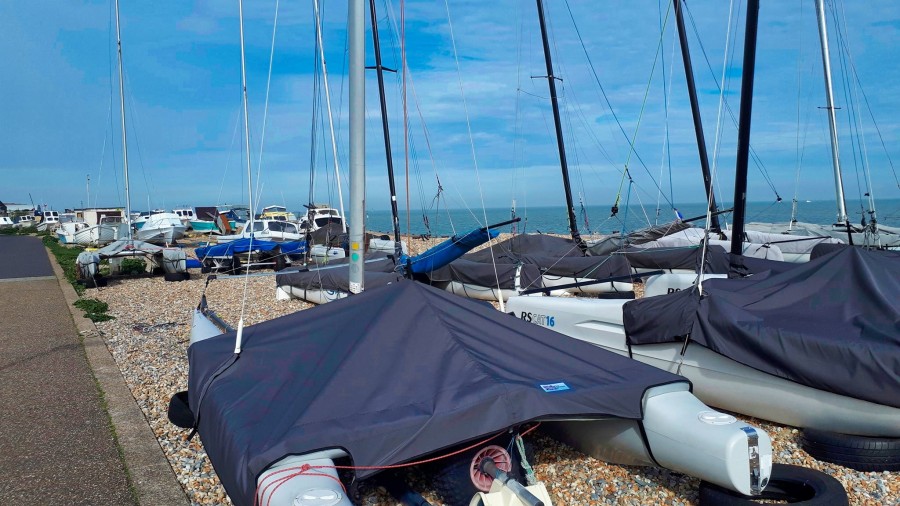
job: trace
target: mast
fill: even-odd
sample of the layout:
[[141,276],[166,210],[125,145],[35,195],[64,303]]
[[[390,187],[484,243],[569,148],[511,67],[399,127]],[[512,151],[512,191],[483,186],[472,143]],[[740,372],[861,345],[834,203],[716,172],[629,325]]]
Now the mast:
[[349,268],[349,289],[351,293],[360,293],[364,288],[363,266],[365,203],[365,5],[364,0],[348,0],[349,104],[350,223],[349,234],[350,257]]
[[[319,9],[318,0],[314,0],[314,4],[316,27],[316,34],[318,42],[323,79],[323,83],[325,90],[326,104],[331,136],[335,177],[337,184],[339,206],[342,218],[345,217],[342,189],[340,177],[339,164],[331,105],[329,88],[327,78],[326,64],[323,44],[321,30],[321,21],[319,13]],[[346,220],[342,219],[342,231],[347,233],[347,227]]]
[[249,131],[249,125],[248,104],[246,80],[244,37],[242,0],[239,0],[239,23],[240,29],[241,63],[242,97],[244,117],[244,129],[246,157],[248,180],[249,224],[249,229],[245,228],[245,231],[249,230],[252,238],[255,211],[253,203],[251,161]]
[[[119,84],[119,90],[121,114],[121,120],[123,163],[126,204],[126,211],[125,218],[127,225],[127,238],[129,242],[132,238],[130,196],[128,169],[127,142],[126,132],[124,83],[122,57],[122,49],[120,32],[119,13],[119,0],[115,1],[116,20],[117,52]],[[90,201],[88,205],[90,208]]]
[[391,205],[394,240],[395,260],[399,262],[402,253],[399,222],[399,217],[392,159],[392,154],[387,114],[383,75],[384,70],[394,72],[394,70],[383,67],[380,50],[380,42],[378,34],[375,0],[369,1],[374,49],[376,64],[374,68],[376,70],[383,130]]
[[818,28],[821,47],[825,80],[826,104],[830,134],[832,161],[834,173],[837,208],[837,223],[846,226],[849,234],[850,228],[846,209],[840,165],[835,111],[833,99],[829,49],[823,0],[816,0],[816,10],[818,22]]
[[740,108],[739,113],[737,153],[734,202],[734,212],[732,228],[731,251],[731,256],[740,256],[742,252],[742,246],[744,231],[750,132],[757,37],[759,6],[759,0],[748,0],[746,22]]
[[553,74],[552,63],[546,27],[542,0],[536,0],[539,18],[544,53],[552,107],[561,169],[564,186],[570,231],[573,240],[583,253],[587,248],[578,231],[570,183],[558,102],[555,82],[556,78]]
[[711,217],[711,229],[716,232],[721,231],[713,189],[708,157],[696,89],[686,30],[684,24],[682,0],[673,0],[676,22],[689,96],[703,179]]

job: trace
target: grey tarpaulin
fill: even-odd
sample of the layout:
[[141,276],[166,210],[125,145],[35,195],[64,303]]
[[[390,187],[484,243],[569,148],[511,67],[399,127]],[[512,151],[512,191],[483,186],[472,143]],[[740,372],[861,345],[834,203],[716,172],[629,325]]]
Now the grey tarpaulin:
[[[241,356],[215,379],[211,379],[219,367],[233,359],[234,332],[195,343],[189,349],[189,403],[197,418],[199,435],[220,479],[236,505],[253,505],[257,476],[270,465],[288,455],[335,447],[347,450],[356,466],[381,466],[406,462],[459,443],[472,441],[525,422],[561,416],[579,418],[607,417],[641,418],[641,398],[648,388],[685,379],[496,311],[486,305],[407,280],[245,328]],[[376,471],[359,469],[357,476],[363,479]]]
[[900,406],[900,255],[849,247],[840,249],[780,273],[770,271],[740,279],[712,279],[704,281],[702,298],[695,289],[627,302],[624,307],[624,326],[629,346],[674,341],[689,333],[693,341],[731,359],[764,372],[815,388],[894,407]]

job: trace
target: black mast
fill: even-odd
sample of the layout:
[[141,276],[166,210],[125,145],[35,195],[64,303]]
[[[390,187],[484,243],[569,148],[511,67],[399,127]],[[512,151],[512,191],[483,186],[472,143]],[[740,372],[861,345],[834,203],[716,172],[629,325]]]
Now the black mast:
[[741,255],[744,230],[750,133],[756,49],[759,6],[759,0],[748,0],[745,34],[738,135],[734,205],[731,247],[732,257]]
[[394,177],[391,146],[388,122],[383,75],[384,71],[394,72],[396,70],[383,67],[380,50],[380,42],[378,34],[375,0],[369,0],[376,65],[368,68],[374,68],[377,74],[381,113],[389,184],[391,199],[392,222],[395,246],[395,261],[399,261],[402,255],[398,209]]
[[555,83],[555,77],[553,73],[548,37],[545,24],[542,0],[536,0],[542,37],[549,87],[559,154],[570,228],[572,239],[582,252],[586,251],[587,247],[578,231],[570,183],[562,129]]
[[688,43],[684,22],[682,7],[683,0],[673,0],[678,33],[685,73],[698,149],[705,190],[709,205],[709,210],[711,214],[711,230],[721,232],[717,211],[717,207],[713,190],[705,139],[697,96]]

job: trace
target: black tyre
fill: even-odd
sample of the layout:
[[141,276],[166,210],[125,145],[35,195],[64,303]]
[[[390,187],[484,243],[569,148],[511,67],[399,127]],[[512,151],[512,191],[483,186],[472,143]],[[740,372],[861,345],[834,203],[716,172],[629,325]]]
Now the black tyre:
[[202,267],[201,265],[200,271],[202,274],[206,274],[211,272],[212,271],[212,267],[204,265]]
[[175,273],[164,273],[163,275],[165,281],[174,282],[183,281],[189,279],[190,275],[186,272],[177,272]]
[[850,435],[812,429],[804,429],[800,439],[802,449],[818,460],[835,464],[861,471],[900,471],[900,438],[887,438]]
[[849,505],[847,494],[840,482],[836,479],[822,472],[813,469],[783,464],[774,464],[768,484],[761,495],[756,497],[746,496],[704,481],[700,484],[699,504],[713,506],[731,506],[760,504],[760,500],[772,500],[785,501],[791,504],[810,506],[838,506]]
[[287,261],[284,255],[278,253],[274,259],[275,265],[273,270],[278,271],[285,269],[287,266]]
[[228,273],[234,275],[240,274],[241,268],[241,263],[240,258],[235,254],[232,259],[232,263],[230,269]]
[[95,288],[106,287],[109,281],[104,277],[99,276],[94,278],[85,280],[79,280],[79,284],[81,284],[87,288]]
[[170,399],[167,413],[169,421],[178,427],[186,429],[193,428],[195,421],[194,416],[190,409],[187,391],[180,391],[173,395]]

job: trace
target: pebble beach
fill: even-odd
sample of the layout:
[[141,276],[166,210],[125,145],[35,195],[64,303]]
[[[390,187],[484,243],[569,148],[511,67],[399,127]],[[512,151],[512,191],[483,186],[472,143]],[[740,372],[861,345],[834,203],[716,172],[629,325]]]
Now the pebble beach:
[[[117,363],[125,380],[192,504],[231,504],[206,455],[199,437],[186,441],[187,431],[177,428],[168,421],[166,411],[171,394],[187,389],[188,374],[187,351],[189,340],[191,312],[205,291],[210,307],[233,327],[242,316],[246,326],[308,309],[313,305],[298,300],[276,301],[274,277],[220,278],[207,284],[205,275],[193,270],[191,279],[181,282],[166,282],[160,277],[111,278],[107,287],[88,290],[83,296],[107,302],[112,320],[97,323],[96,327]],[[658,504],[689,505],[697,503],[699,480],[662,469],[610,465],[586,456],[546,436],[539,429],[526,436],[536,448],[533,466],[537,478],[543,481],[556,505]],[[848,493],[851,504],[871,506],[900,505],[900,472],[861,472],[815,460],[798,447],[799,431],[795,428],[735,415],[766,430],[773,439],[773,462],[799,465],[820,470],[838,479]],[[362,504],[379,505],[399,504],[375,483],[364,487]],[[428,479],[412,469],[408,478],[431,504],[440,504],[440,500],[428,487]],[[415,253],[432,245],[434,241],[413,240],[410,249]]]

